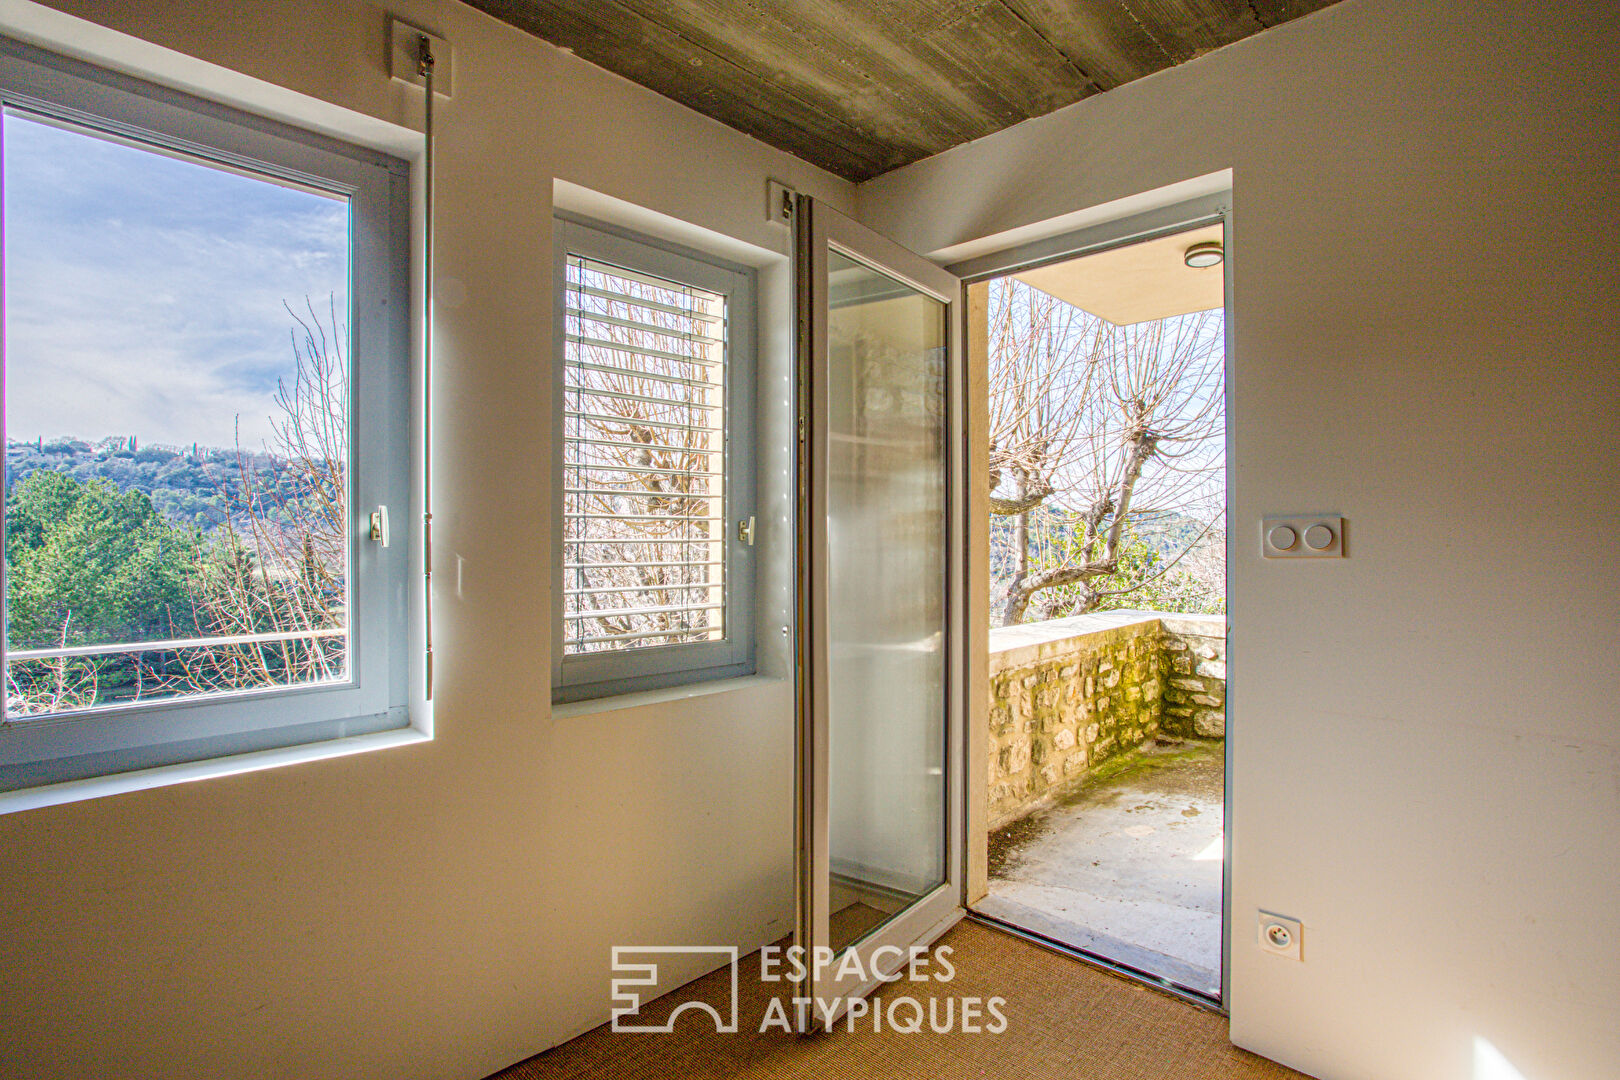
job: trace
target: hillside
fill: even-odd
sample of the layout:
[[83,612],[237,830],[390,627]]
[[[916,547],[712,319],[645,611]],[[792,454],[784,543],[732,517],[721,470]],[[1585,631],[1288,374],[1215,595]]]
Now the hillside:
[[226,505],[241,506],[245,471],[254,490],[263,493],[278,485],[275,457],[263,452],[240,454],[234,449],[204,447],[140,446],[133,438],[113,437],[94,443],[72,438],[30,442],[7,441],[5,464],[6,491],[39,469],[66,473],[82,483],[97,478],[108,480],[124,491],[139,491],[150,497],[156,509],[170,522],[211,531],[224,521]]

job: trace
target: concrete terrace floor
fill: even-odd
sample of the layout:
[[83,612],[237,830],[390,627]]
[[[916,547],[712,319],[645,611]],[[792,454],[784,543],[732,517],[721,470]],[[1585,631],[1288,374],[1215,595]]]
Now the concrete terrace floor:
[[973,910],[1209,995],[1220,995],[1224,741],[1162,738],[1104,766],[1079,789],[1054,806],[998,830],[989,837],[989,893]]

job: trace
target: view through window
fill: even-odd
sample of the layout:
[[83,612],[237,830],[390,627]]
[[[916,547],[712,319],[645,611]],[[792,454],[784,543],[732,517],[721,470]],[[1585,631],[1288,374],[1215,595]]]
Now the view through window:
[[22,718],[145,702],[344,681],[350,677],[349,200],[10,109],[4,117],[6,716]]
[[571,254],[568,259],[564,402],[564,648],[566,655],[720,640],[725,636],[725,574],[726,296]]

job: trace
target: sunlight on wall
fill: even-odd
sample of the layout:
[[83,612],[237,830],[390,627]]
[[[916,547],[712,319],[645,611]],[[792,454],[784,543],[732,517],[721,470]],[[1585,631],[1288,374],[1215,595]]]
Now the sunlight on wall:
[[1513,1066],[1493,1044],[1481,1036],[1474,1036],[1474,1055],[1473,1080],[1529,1080],[1523,1073]]

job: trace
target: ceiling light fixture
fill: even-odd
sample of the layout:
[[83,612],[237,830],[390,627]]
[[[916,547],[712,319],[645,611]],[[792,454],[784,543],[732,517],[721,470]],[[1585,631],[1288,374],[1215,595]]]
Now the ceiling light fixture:
[[1206,241],[1194,244],[1187,248],[1184,254],[1184,261],[1187,266],[1193,268],[1206,268],[1218,265],[1222,262],[1224,257],[1222,241]]

